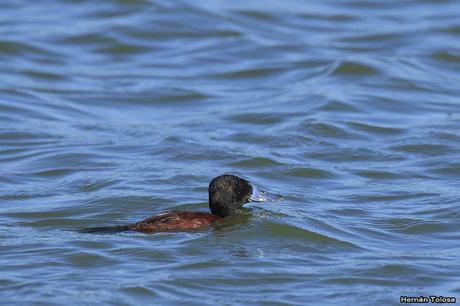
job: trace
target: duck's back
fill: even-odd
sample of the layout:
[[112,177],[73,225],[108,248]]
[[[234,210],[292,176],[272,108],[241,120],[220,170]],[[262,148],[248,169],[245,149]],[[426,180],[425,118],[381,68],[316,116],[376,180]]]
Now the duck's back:
[[130,230],[134,230],[147,233],[169,231],[188,231],[204,229],[215,223],[217,221],[223,219],[220,217],[209,213],[197,212],[172,211],[170,212],[166,212],[149,218],[134,224],[128,226]]

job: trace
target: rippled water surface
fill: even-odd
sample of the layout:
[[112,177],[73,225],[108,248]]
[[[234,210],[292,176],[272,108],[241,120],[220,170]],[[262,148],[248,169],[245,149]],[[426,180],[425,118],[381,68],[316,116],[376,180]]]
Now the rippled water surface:
[[[106,304],[199,305],[398,305],[400,296],[440,295],[460,298],[460,1],[361,1],[357,0],[317,1],[76,1],[8,1],[2,1],[0,19],[0,290],[1,303],[56,305]],[[266,189],[284,194],[285,202],[249,205],[239,216],[229,218],[215,228],[204,232],[145,234],[133,232],[99,235],[78,232],[83,227],[126,224],[171,209],[207,211],[207,185],[212,178],[225,172],[240,175]]]

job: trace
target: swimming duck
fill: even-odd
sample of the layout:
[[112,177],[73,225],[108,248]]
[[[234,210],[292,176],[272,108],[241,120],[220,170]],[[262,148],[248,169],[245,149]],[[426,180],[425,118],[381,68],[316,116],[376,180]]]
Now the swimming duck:
[[222,175],[215,178],[210,182],[208,190],[209,194],[209,206],[211,213],[184,211],[169,211],[146,219],[136,223],[121,226],[101,227],[89,228],[83,231],[89,233],[106,233],[132,230],[147,233],[151,233],[169,231],[188,231],[205,229],[226,217],[238,214],[244,203],[253,202],[274,201],[282,199],[282,196],[264,191],[260,190],[248,181],[235,175]]

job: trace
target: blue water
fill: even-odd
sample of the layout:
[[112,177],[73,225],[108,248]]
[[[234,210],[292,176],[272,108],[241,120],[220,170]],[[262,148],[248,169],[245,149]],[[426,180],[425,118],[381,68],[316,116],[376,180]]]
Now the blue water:
[[[287,1],[77,1],[6,1],[1,2],[0,26],[0,304],[55,305],[359,305],[400,305],[400,296],[441,295],[460,299],[460,181],[460,1],[375,1],[333,0],[317,2]],[[129,224],[166,210],[208,211],[207,187],[211,178],[224,173],[240,174],[262,188],[285,195],[284,202],[247,205],[240,215],[231,217],[215,228],[203,232],[146,234],[131,232],[106,235],[84,234],[78,231],[84,227]]]

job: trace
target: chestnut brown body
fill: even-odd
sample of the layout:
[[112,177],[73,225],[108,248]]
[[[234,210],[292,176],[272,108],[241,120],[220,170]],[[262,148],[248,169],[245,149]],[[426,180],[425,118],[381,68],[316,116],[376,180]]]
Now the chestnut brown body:
[[222,219],[221,217],[209,213],[197,212],[175,211],[167,212],[149,218],[131,225],[126,226],[131,230],[133,230],[148,233],[171,231],[189,231],[206,229],[218,221]]

